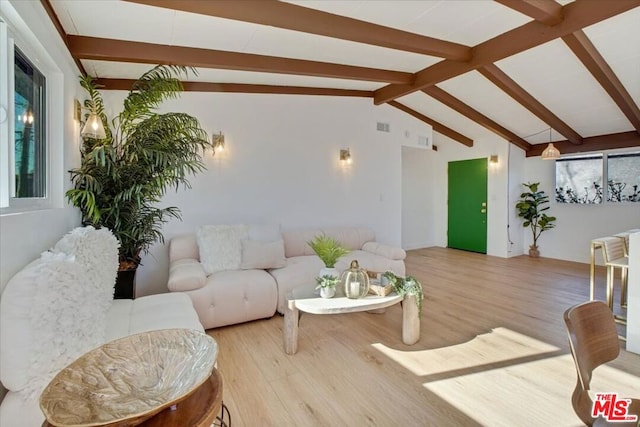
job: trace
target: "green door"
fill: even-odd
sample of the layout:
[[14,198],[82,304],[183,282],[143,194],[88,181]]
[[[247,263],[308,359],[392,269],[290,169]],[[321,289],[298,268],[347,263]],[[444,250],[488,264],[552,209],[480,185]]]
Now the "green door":
[[486,253],[487,239],[487,158],[449,162],[448,167],[448,247],[482,253]]

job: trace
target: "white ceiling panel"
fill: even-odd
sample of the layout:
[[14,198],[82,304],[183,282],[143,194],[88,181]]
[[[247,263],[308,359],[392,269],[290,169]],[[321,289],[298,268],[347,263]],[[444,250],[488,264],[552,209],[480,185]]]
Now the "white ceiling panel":
[[[525,136],[534,134],[549,127],[546,124],[494,85],[479,73],[474,71],[444,82],[438,86],[473,108],[520,136]],[[563,136],[558,139],[565,139]]]
[[640,104],[640,7],[587,28],[584,31],[599,52],[604,58],[630,94],[634,100],[636,104]]
[[66,19],[63,23],[65,30],[68,34],[80,35],[165,44],[171,44],[173,30],[174,12],[167,9],[157,8],[152,8],[145,6],[126,2],[98,0],[85,1],[69,0],[52,0],[52,4],[58,16],[68,15],[69,19]]
[[419,92],[399,98],[398,102],[405,105],[426,116],[470,138],[475,139],[489,135],[497,136],[491,132],[441,103],[421,92]]
[[589,131],[594,122],[602,124],[602,134],[631,130],[631,125],[627,122],[626,126],[613,128],[612,123],[621,123],[617,120],[621,111],[578,59],[560,39],[497,62],[499,63],[495,64],[533,96],[583,137],[593,136]]
[[[198,68],[198,76],[191,75],[183,80],[188,81],[223,83],[238,83],[295,86],[316,87],[361,90],[375,90],[381,87],[381,83],[315,77],[241,71],[209,69]],[[102,78],[136,79],[153,67],[152,65],[90,60],[81,61],[91,75]]]
[[264,26],[256,34],[247,47],[246,52],[300,59],[305,59],[318,61],[401,71],[414,72],[440,61],[438,58],[353,42],[292,31],[287,31]]
[[511,29],[528,22],[532,19],[490,0],[434,0],[426,1],[404,0],[377,0],[375,1],[289,1],[298,5],[345,16],[428,36],[473,46]]

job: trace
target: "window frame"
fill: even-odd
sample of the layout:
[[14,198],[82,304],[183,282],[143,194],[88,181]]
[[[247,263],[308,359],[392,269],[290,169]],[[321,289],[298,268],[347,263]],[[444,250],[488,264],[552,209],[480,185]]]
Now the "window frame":
[[[640,157],[640,151],[637,151],[637,147],[634,147],[633,151],[598,152],[586,153],[581,155],[569,156],[559,159],[556,161],[574,161],[598,159],[602,160],[602,174],[600,183],[602,187],[602,201],[598,203],[580,203],[562,202],[557,200],[557,196],[553,198],[554,203],[561,205],[597,205],[601,206],[608,205],[630,205],[635,206],[635,204],[640,202],[626,201],[615,201],[609,200],[610,196],[609,185],[609,157],[615,158],[618,157]],[[557,163],[554,168],[554,194],[558,187],[557,170]]]
[[[64,145],[65,113],[64,106],[65,80],[64,75],[36,34],[31,30],[13,7],[8,3],[2,10],[0,17],[0,57],[2,70],[0,70],[0,111],[1,116],[0,128],[0,215],[4,215],[64,207]],[[44,98],[45,120],[43,127],[45,146],[44,165],[45,197],[23,198],[12,197],[13,181],[12,171],[14,166],[13,155],[15,134],[13,129],[14,113],[14,46],[18,47],[23,55],[32,63],[45,78]]]

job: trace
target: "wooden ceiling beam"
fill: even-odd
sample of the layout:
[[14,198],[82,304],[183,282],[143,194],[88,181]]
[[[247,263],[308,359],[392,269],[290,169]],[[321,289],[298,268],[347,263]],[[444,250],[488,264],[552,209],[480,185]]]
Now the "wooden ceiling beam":
[[584,32],[581,30],[565,36],[562,39],[609,95],[618,106],[637,131],[640,132],[640,110],[629,93],[608,64]]
[[220,0],[212,1],[190,0],[125,0],[129,2],[246,22],[340,39],[393,49],[461,61],[468,61],[471,56],[471,48],[464,45],[401,30],[301,6],[285,2],[269,0]]
[[[360,97],[373,98],[373,91],[311,87],[270,85],[227,83],[201,82],[185,81],[182,83],[184,91],[205,92],[240,93],[267,94],[306,95],[336,96],[347,97]],[[96,85],[102,90],[131,90],[136,80],[130,79],[119,79],[101,78],[95,80]]]
[[[49,0],[41,0],[42,5],[57,31],[68,49],[67,35],[54,9]],[[73,57],[73,59],[81,74],[85,76],[88,75],[81,61],[77,58]]]
[[432,126],[433,130],[462,144],[468,147],[473,147],[473,140],[463,135],[441,123],[434,120],[412,109],[407,106],[396,101],[392,101],[388,104]]
[[[640,147],[640,135],[635,131],[629,131],[618,133],[588,137],[583,138],[583,144],[579,145],[572,144],[570,141],[554,141],[553,144],[563,154],[570,154],[615,149],[621,148]],[[540,156],[547,145],[547,143],[532,145],[532,149],[526,152],[526,157],[531,157]]]
[[472,48],[472,59],[467,62],[444,60],[439,62],[416,73],[414,83],[396,84],[391,84],[375,91],[374,101],[376,105],[387,102],[479,68],[572,33],[581,29],[640,6],[640,0],[609,0],[605,1],[577,0],[563,7],[563,14],[564,18],[560,24],[550,27],[537,21],[533,21],[522,26],[501,34]]
[[120,40],[80,36],[68,35],[67,39],[70,52],[74,58],[96,60],[154,64],[170,64],[196,67],[287,74],[366,81],[407,83],[413,79],[411,73],[304,60],[234,52]]
[[526,151],[531,149],[531,144],[494,121],[437,86],[433,86],[423,89],[424,93],[430,96],[473,121],[482,126],[513,144]]
[[568,139],[572,144],[582,144],[583,138],[574,130],[537,100],[495,65],[491,64],[482,67],[477,70],[486,78],[532,113]]
[[559,24],[563,19],[562,5],[552,0],[494,0],[497,2],[530,17],[535,20],[546,25],[551,26]]

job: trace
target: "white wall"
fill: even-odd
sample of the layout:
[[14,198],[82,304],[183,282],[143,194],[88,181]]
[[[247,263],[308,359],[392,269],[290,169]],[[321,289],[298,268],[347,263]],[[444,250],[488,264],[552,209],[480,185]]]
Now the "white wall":
[[[521,182],[541,182],[540,188],[549,195],[551,200],[548,214],[557,217],[555,229],[543,232],[538,242],[542,256],[585,263],[590,262],[590,241],[595,238],[607,236],[631,229],[640,228],[640,203],[622,203],[618,204],[606,203],[599,205],[584,205],[555,203],[555,163],[537,158],[528,158],[525,162],[525,179]],[[527,229],[524,234],[526,247],[532,243],[531,232]],[[638,148],[622,150],[611,150],[608,152],[629,152],[638,151]],[[602,259],[598,254],[597,261],[601,265]]]
[[[7,281],[22,267],[39,256],[41,252],[47,249],[64,234],[80,222],[79,214],[76,209],[67,207],[63,193],[70,185],[67,171],[79,164],[78,143],[78,125],[73,119],[73,99],[81,97],[81,89],[77,81],[79,72],[65,46],[43,8],[40,2],[10,1],[3,0],[1,13],[15,26],[27,25],[34,39],[28,40],[35,45],[29,47],[44,53],[54,65],[55,70],[51,70],[52,78],[48,80],[49,90],[54,92],[54,96],[49,96],[48,108],[52,119],[48,130],[53,151],[51,153],[51,176],[53,208],[25,213],[0,214],[0,290],[4,288]],[[39,63],[38,66],[46,66],[50,68],[48,64]]]
[[402,205],[401,209],[402,227],[402,240],[401,244],[404,249],[412,249],[435,246],[435,231],[433,226],[434,198],[433,188],[438,185],[435,181],[435,165],[437,153],[430,149],[402,147],[402,161],[401,165],[402,175]]
[[[401,142],[407,132],[414,135],[427,133],[428,127],[421,122],[389,106],[374,106],[370,99],[304,96],[244,94],[184,93],[180,99],[166,103],[162,110],[182,111],[198,117],[203,127],[210,133],[222,130],[225,134],[227,149],[212,158],[208,152],[206,159],[208,170],[192,178],[192,189],[167,193],[162,205],[180,207],[184,221],[172,221],[163,228],[166,241],[177,234],[195,232],[200,225],[222,223],[278,223],[285,229],[337,225],[356,225],[369,226],[374,230],[379,241],[395,245],[401,245]],[[137,278],[137,295],[166,292],[167,270],[167,245],[155,245],[149,255],[144,257]],[[124,92],[106,92],[105,97],[107,109],[113,112],[120,111]],[[339,164],[339,150],[349,146],[354,163],[346,168]],[[376,131],[376,121],[390,123],[390,134]]]

